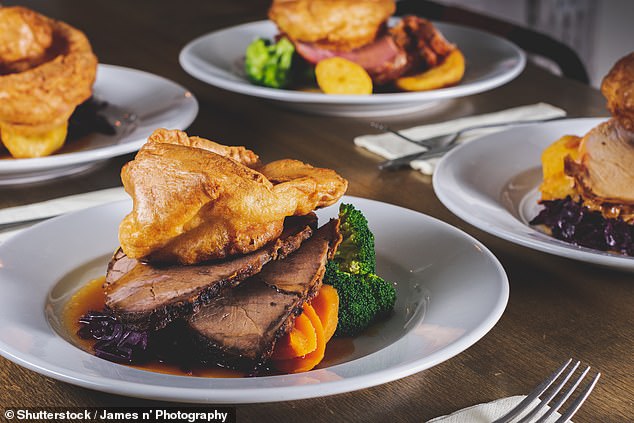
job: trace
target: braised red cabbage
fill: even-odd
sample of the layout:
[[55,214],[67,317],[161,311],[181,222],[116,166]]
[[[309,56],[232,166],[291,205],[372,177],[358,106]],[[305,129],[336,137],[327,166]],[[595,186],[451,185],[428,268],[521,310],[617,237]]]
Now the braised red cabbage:
[[107,310],[98,312],[94,311],[90,311],[80,318],[79,321],[82,325],[77,334],[84,339],[94,339],[98,341],[94,344],[95,356],[111,361],[123,363],[137,363],[145,360],[148,343],[148,333],[132,330],[117,320],[115,316]]
[[603,251],[614,251],[634,257],[634,226],[627,223],[620,219],[606,218],[598,211],[593,211],[584,206],[581,201],[575,201],[569,196],[564,199],[542,201],[543,208],[540,212],[529,224],[534,225],[544,225],[550,229],[552,235],[556,238],[570,243]]

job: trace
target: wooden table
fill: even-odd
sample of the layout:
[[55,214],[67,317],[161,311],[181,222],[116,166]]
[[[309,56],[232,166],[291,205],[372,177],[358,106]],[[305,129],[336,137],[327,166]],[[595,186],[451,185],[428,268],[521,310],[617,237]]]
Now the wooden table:
[[[461,228],[487,245],[503,264],[509,276],[511,292],[508,307],[498,324],[476,344],[457,356],[426,371],[380,386],[336,396],[299,401],[237,406],[238,421],[401,421],[421,421],[465,407],[510,395],[525,394],[554,367],[570,356],[583,360],[604,374],[597,387],[574,421],[579,422],[618,422],[630,420],[634,414],[634,325],[634,286],[632,275],[553,256],[511,244],[483,232],[458,219],[441,204],[433,193],[430,178],[414,171],[380,172],[376,166],[380,158],[353,146],[352,137],[371,131],[366,120],[313,116],[280,109],[265,102],[213,88],[188,76],[177,63],[178,52],[189,40],[212,30],[265,17],[268,1],[240,1],[218,0],[211,2],[180,1],[90,2],[57,0],[20,2],[52,17],[69,22],[86,32],[101,62],[143,69],[171,79],[188,87],[200,101],[200,113],[188,132],[233,145],[245,145],[259,153],[264,161],[290,157],[337,170],[351,182],[348,194],[376,199],[426,213]],[[571,116],[605,116],[604,100],[598,90],[552,75],[530,65],[516,80],[498,89],[447,103],[436,111],[384,120],[397,128],[543,101],[566,109]],[[159,405],[155,402],[106,394],[63,383],[40,375],[0,357],[0,406],[108,406]],[[0,189],[0,207],[8,207],[91,190],[120,185],[119,172],[121,165],[131,159],[131,155],[110,160],[107,166],[88,174],[36,185]]]

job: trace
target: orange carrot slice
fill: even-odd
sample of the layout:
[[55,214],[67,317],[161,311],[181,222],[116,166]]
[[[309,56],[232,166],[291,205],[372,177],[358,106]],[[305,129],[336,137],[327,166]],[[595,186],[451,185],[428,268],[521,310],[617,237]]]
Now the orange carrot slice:
[[327,342],[331,339],[335,332],[338,324],[339,297],[336,289],[330,285],[323,284],[320,289],[317,296],[311,301],[311,305],[319,317],[324,329],[325,342]]
[[304,356],[317,349],[317,333],[310,319],[302,312],[295,320],[293,328],[283,337],[278,342],[272,356],[273,360],[282,359],[287,359]]
[[301,357],[279,360],[273,360],[273,363],[278,370],[289,373],[296,373],[308,371],[310,370],[320,363],[324,356],[326,344],[323,327],[319,318],[312,306],[305,304],[303,309],[303,313],[310,321],[315,329],[317,336],[317,348],[312,352]]

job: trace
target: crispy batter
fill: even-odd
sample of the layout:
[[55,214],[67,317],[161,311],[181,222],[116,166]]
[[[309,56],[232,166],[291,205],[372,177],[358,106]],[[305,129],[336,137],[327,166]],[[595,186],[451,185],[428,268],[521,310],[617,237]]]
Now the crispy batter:
[[[33,126],[40,126],[40,129],[53,128],[65,123],[73,112],[76,106],[90,97],[96,74],[97,60],[85,35],[78,30],[62,22],[56,21],[36,14],[37,18],[28,13],[30,22],[45,23],[50,27],[53,41],[46,53],[51,59],[21,72],[11,73],[0,76],[0,121],[13,126],[18,130],[20,125]],[[38,52],[46,43],[30,42],[26,57],[27,62],[38,56]],[[0,8],[0,18],[5,17],[13,21],[16,11],[7,13],[5,8]],[[3,57],[11,58],[16,51],[15,47],[5,52]],[[7,29],[18,29],[24,26],[8,23]],[[3,34],[2,37],[22,36],[12,31],[13,35]],[[42,34],[47,31],[42,28]],[[15,43],[22,43],[16,39]]]
[[260,164],[259,157],[252,151],[240,146],[225,146],[203,138],[194,136],[190,138],[184,131],[176,130],[171,130],[160,128],[152,133],[147,141],[152,142],[158,142],[182,145],[206,150],[234,160],[246,166],[253,168]]
[[23,71],[45,61],[47,57],[47,51],[53,43],[53,31],[47,20],[40,15],[28,9],[21,7],[0,7],[0,74]]
[[383,24],[395,11],[395,5],[394,0],[274,0],[269,12],[269,18],[276,23],[280,31],[295,41],[318,43],[322,47],[339,51],[350,51],[374,40]]
[[323,168],[317,168],[297,160],[289,159],[274,161],[256,169],[275,185],[275,190],[285,196],[295,197],[297,201],[295,215],[306,215],[316,208],[325,207],[335,203],[343,194],[347,188],[347,181],[337,174],[334,170]]
[[601,90],[607,100],[607,107],[614,117],[618,119],[622,126],[631,131],[634,130],[634,52],[619,60],[605,77],[602,82]]
[[[141,149],[134,160],[125,165],[121,174],[124,187],[133,199],[133,211],[120,223],[119,236],[122,249],[129,257],[158,262],[175,262],[190,264],[254,251],[280,236],[286,216],[303,215],[317,208],[329,205],[338,200],[347,188],[347,182],[333,171],[317,168],[295,161],[274,162],[261,168],[262,173],[208,150],[189,146],[192,141],[184,139],[182,131],[162,131],[155,138],[160,138],[161,142],[148,142]],[[200,137],[195,143],[202,143]]]

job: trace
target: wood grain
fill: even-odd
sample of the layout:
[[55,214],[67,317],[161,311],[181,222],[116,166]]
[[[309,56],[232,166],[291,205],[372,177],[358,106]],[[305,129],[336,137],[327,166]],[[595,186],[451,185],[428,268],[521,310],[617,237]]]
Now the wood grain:
[[[50,16],[70,23],[86,31],[101,62],[143,69],[174,80],[188,87],[200,101],[200,114],[188,132],[229,144],[245,145],[257,151],[265,161],[289,157],[336,169],[350,181],[349,194],[396,204],[434,216],[460,228],[486,244],[500,260],[509,275],[511,291],[508,307],[498,324],[476,344],[463,353],[428,370],[394,382],[356,392],[309,400],[238,406],[238,421],[274,422],[295,419],[306,421],[421,421],[500,397],[525,393],[559,363],[573,355],[604,373],[595,391],[577,415],[575,422],[619,422],[631,420],[634,413],[634,327],[634,285],[632,275],[552,256],[510,244],[470,226],[450,213],[434,196],[430,178],[413,171],[381,172],[375,167],[381,159],[352,145],[353,136],[372,132],[367,120],[313,116],[282,109],[262,101],[219,90],[189,77],[178,65],[178,52],[189,40],[212,30],[265,17],[268,1],[125,1],[90,2],[57,0],[19,2]],[[515,81],[492,91],[439,105],[435,111],[385,119],[386,123],[399,128],[544,101],[566,109],[571,116],[606,116],[603,97],[595,89],[554,76],[530,65]],[[0,358],[0,406],[93,406],[166,405],[158,402],[100,393],[53,380]],[[119,170],[131,155],[110,160],[105,166],[93,172],[47,183],[0,189],[0,208],[96,189],[120,185]]]

